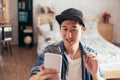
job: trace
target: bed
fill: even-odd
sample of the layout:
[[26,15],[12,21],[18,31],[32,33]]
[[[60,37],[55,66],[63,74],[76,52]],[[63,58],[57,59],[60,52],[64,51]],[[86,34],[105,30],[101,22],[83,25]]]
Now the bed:
[[88,25],[87,29],[88,29],[85,34],[83,40],[84,43],[88,44],[94,48],[98,53],[98,58],[100,65],[101,68],[104,73],[105,77],[108,79],[120,79],[120,48],[111,43],[106,40],[100,35],[96,26],[96,21],[93,22],[95,23],[89,24],[90,23],[86,21],[87,26]]
[[[87,25],[87,30],[82,40],[82,42],[83,42],[93,47],[98,53],[98,58],[100,65],[101,68],[104,73],[105,77],[108,79],[120,79],[120,48],[109,42],[104,39],[99,33],[97,29],[96,24],[97,23],[95,19],[89,19],[85,21],[86,27]],[[60,35],[59,30],[59,26],[56,21],[53,21],[52,30],[49,24],[46,24],[40,25],[37,27],[38,31],[40,34],[38,36],[38,44],[37,48],[38,56],[39,54],[46,45],[57,42],[61,40],[61,37],[57,37]]]

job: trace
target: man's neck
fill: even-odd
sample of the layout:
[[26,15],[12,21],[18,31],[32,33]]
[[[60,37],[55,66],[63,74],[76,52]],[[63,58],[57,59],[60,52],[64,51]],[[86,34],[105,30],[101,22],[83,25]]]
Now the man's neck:
[[80,57],[80,50],[79,45],[75,45],[71,47],[66,47],[66,51],[68,56],[72,59],[74,59],[72,60],[76,59]]

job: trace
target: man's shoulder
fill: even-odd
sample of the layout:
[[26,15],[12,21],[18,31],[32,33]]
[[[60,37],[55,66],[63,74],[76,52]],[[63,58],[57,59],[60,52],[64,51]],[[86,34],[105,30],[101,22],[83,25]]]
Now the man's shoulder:
[[57,53],[59,51],[60,43],[62,42],[56,42],[58,43],[54,43],[49,45],[44,48],[44,52],[45,51],[49,52],[54,53],[52,52]]
[[94,48],[94,47],[91,46],[83,43],[81,43],[82,46],[85,52],[86,51],[91,52],[97,54],[97,53]]
[[54,43],[47,46],[44,48],[55,48],[59,47],[60,43],[61,42],[56,42],[58,43]]

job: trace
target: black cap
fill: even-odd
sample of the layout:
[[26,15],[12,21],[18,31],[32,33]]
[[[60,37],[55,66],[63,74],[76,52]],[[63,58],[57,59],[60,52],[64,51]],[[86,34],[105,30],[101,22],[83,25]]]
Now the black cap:
[[61,14],[56,16],[56,19],[60,25],[64,20],[74,20],[79,21],[80,24],[84,27],[85,27],[83,17],[83,13],[79,10],[74,8],[71,8],[64,10]]

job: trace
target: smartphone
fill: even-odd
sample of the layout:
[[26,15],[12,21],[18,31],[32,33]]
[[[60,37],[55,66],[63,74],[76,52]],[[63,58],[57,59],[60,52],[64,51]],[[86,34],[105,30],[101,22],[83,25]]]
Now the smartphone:
[[62,56],[60,54],[50,53],[45,53],[45,60],[44,64],[45,68],[50,69],[56,70],[60,75],[61,78],[61,74],[62,60]]
[[88,64],[89,58],[85,53],[86,61]]

